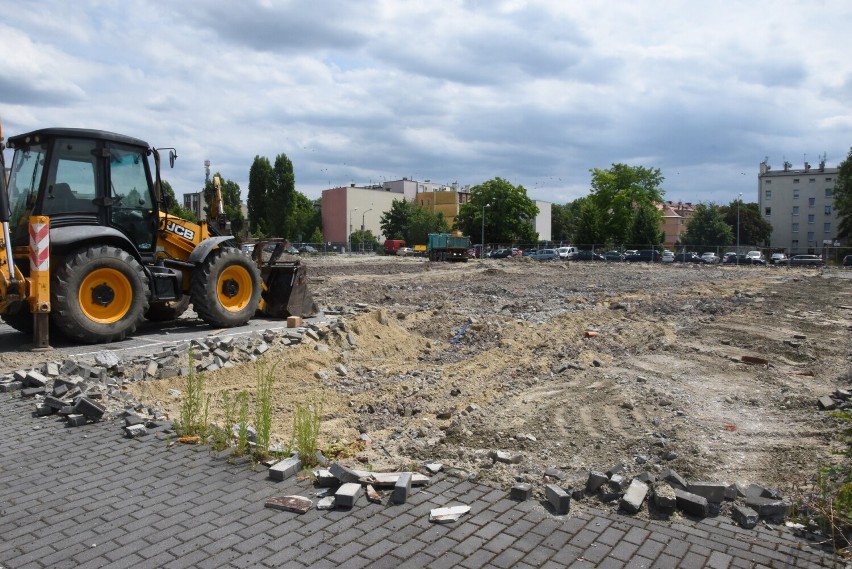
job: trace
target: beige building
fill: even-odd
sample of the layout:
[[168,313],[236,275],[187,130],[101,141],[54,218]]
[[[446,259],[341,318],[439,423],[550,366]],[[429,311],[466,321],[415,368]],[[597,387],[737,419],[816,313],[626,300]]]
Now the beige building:
[[803,169],[793,169],[791,164],[785,161],[783,170],[774,171],[766,161],[761,163],[758,179],[758,203],[763,218],[773,226],[769,247],[785,250],[788,255],[803,254],[820,254],[824,247],[832,245],[836,240],[839,218],[834,207],[834,189],[839,168],[826,168],[824,157],[815,169],[805,161]]
[[663,247],[674,250],[675,246],[680,240],[682,235],[686,232],[689,221],[695,212],[695,206],[689,202],[678,202],[668,201],[657,204],[657,209],[661,210],[663,219],[662,224],[662,229],[664,233]]

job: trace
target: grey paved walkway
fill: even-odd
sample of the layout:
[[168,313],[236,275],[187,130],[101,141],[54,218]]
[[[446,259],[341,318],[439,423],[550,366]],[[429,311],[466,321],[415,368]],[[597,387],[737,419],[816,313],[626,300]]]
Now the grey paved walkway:
[[[168,449],[165,439],[150,435],[142,440],[126,440],[117,421],[69,429],[53,418],[32,418],[33,402],[4,394],[0,402],[0,567],[7,569],[44,568],[110,568],[339,567],[439,568],[444,567],[602,567],[718,568],[735,567],[832,567],[834,558],[801,545],[790,534],[766,529],[742,531],[725,518],[665,524],[600,512],[560,517],[549,515],[538,502],[518,503],[507,499],[506,492],[443,477],[399,506],[369,504],[363,496],[351,511],[312,511],[299,515],[264,508],[265,499],[273,495],[310,494],[308,481],[271,482],[263,468],[253,472],[250,466],[230,464],[201,448],[176,445]],[[428,513],[434,507],[469,504],[473,513],[451,525],[429,524]]]

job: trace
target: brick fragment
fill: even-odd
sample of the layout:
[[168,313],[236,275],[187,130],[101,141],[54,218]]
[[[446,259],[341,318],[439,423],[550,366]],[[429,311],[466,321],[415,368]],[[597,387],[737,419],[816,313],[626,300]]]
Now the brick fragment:
[[275,463],[269,470],[269,478],[278,481],[282,481],[298,473],[302,468],[302,462],[297,455]]
[[521,501],[525,501],[529,499],[532,494],[532,485],[527,483],[518,483],[513,486],[510,491],[510,498],[514,500]]
[[356,502],[361,489],[360,484],[354,483],[346,483],[341,485],[335,494],[335,502],[338,507],[353,507]]
[[724,484],[708,482],[694,482],[689,484],[688,491],[692,493],[706,498],[708,502],[717,504],[724,501],[726,488]]
[[586,484],[586,490],[591,493],[595,493],[603,484],[609,480],[609,477],[604,473],[594,471],[590,471]]
[[685,490],[689,487],[687,481],[676,472],[670,469],[665,469],[660,472],[658,479],[664,480],[674,487]]
[[398,476],[391,498],[392,501],[397,504],[404,504],[407,500],[411,490],[412,474],[409,472],[403,472]]
[[33,397],[36,395],[44,394],[46,391],[45,387],[28,387],[20,390],[21,392],[21,397]]
[[828,411],[836,409],[836,403],[832,397],[828,395],[819,398],[818,405],[819,409]]
[[637,513],[640,509],[648,493],[648,485],[634,478],[631,482],[620,503],[620,509],[628,513],[633,514]]
[[653,485],[654,495],[654,505],[659,512],[665,514],[670,514],[674,512],[676,508],[676,496],[674,490],[674,488],[665,482],[658,482]]
[[757,525],[759,518],[758,513],[751,508],[741,505],[735,505],[732,510],[732,514],[733,520],[745,529],[752,529]]
[[568,513],[570,509],[570,495],[562,488],[554,484],[549,484],[545,486],[545,493],[547,501],[550,503],[557,515],[563,515]]
[[127,437],[132,438],[137,438],[147,434],[147,428],[142,424],[137,424],[124,427],[124,430]]
[[46,386],[48,379],[43,375],[37,371],[34,370],[27,373],[25,380],[25,384],[29,387],[39,387],[43,388]]
[[52,408],[58,411],[68,404],[67,402],[63,400],[53,396],[48,395],[44,399],[43,404]]
[[767,498],[759,496],[752,496],[746,498],[746,505],[756,511],[760,517],[781,517],[786,516],[789,511],[790,503],[782,499]]
[[66,416],[66,421],[69,427],[77,427],[85,425],[88,422],[85,416],[81,414],[70,414]]
[[703,518],[709,516],[709,506],[708,501],[704,497],[696,495],[686,491],[675,488],[676,503],[678,508],[685,513],[691,515]]
[[93,401],[88,397],[80,397],[75,404],[75,411],[85,416],[89,419],[97,421],[101,419],[105,412],[105,407],[104,407]]

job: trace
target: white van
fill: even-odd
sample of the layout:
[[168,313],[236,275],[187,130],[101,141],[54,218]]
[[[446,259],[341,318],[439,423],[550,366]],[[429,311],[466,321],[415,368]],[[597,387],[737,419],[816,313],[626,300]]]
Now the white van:
[[572,246],[564,246],[556,249],[558,255],[560,259],[565,260],[570,260],[576,256],[578,249]]

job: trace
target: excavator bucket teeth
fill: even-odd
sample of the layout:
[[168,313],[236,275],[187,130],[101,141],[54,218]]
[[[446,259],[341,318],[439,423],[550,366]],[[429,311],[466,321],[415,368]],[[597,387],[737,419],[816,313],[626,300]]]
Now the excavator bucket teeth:
[[284,318],[291,316],[309,317],[317,314],[318,310],[308,288],[305,267],[298,263],[276,263],[269,265],[262,270],[266,287],[264,298],[266,304],[265,315],[274,318]]

